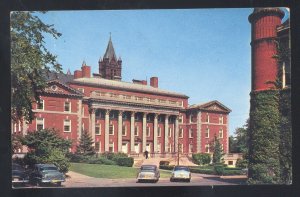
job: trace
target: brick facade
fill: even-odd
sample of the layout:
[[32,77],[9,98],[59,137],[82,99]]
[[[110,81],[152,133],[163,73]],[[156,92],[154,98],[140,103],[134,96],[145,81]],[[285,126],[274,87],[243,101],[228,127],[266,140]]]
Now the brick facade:
[[[205,145],[211,143],[215,135],[219,136],[220,129],[222,129],[222,136],[220,136],[220,140],[223,145],[224,152],[228,153],[228,115],[232,111],[217,101],[212,101],[202,104],[189,106],[188,101],[188,96],[178,93],[159,89],[158,77],[152,77],[150,85],[145,81],[142,83],[136,83],[140,80],[134,80],[133,83],[123,82],[118,78],[102,77],[104,73],[90,75],[90,67],[83,63],[81,70],[75,70],[74,75],[64,74],[59,77],[50,77],[48,84],[50,86],[40,95],[43,102],[43,107],[37,110],[37,104],[33,102],[33,108],[37,118],[27,125],[26,131],[34,131],[41,127],[41,123],[44,128],[55,128],[62,137],[74,140],[71,151],[74,152],[82,131],[87,130],[93,138],[94,144],[98,152],[110,151],[132,153],[141,153],[147,149],[151,153],[163,154],[166,153],[173,153],[179,151],[186,153],[206,152]],[[109,59],[116,55],[113,50],[107,49],[108,53],[103,57]],[[209,128],[209,137],[205,137],[205,129]],[[103,70],[103,63],[100,63],[99,70]],[[205,121],[209,115],[209,122]],[[220,123],[220,117],[222,117],[222,123]],[[65,110],[69,107],[68,111]]]

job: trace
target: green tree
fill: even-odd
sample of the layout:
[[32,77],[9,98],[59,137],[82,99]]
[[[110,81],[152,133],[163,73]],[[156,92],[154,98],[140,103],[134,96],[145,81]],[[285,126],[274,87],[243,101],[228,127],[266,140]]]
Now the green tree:
[[205,165],[210,163],[211,162],[211,158],[210,154],[206,153],[194,153],[193,155],[192,153],[192,158],[194,162],[195,163],[199,165]]
[[61,66],[57,63],[56,58],[45,46],[45,36],[50,35],[56,39],[62,35],[53,28],[53,25],[44,24],[33,12],[15,11],[11,13],[11,75],[12,97],[11,103],[12,109],[12,118],[15,120],[19,120],[23,118],[28,121],[33,120],[34,114],[32,111],[32,103],[35,101],[39,101],[39,93],[42,92],[46,85],[45,77],[45,73],[49,72],[52,67],[56,72],[61,72]]
[[21,140],[22,136],[18,134],[13,133],[11,136],[11,142],[12,142],[11,146],[12,150],[12,154],[17,152],[18,150],[22,148],[22,144]]
[[66,156],[72,143],[70,140],[67,140],[59,136],[58,132],[53,129],[44,129],[39,131],[30,132],[25,136],[21,140],[23,145],[25,145],[29,148],[29,152],[25,155],[25,162],[30,166],[37,163],[52,163],[56,165],[62,172],[67,172],[69,165],[69,160]]
[[238,153],[237,144],[237,142],[236,137],[232,136],[229,136],[229,152],[232,153]]
[[212,161],[214,164],[221,163],[221,160],[224,154],[222,148],[221,144],[219,140],[215,134],[213,142],[211,143],[212,147],[211,145],[213,153]]
[[87,156],[96,154],[95,153],[95,151],[93,146],[93,142],[92,138],[87,131],[83,131],[78,145],[77,146],[76,154]]

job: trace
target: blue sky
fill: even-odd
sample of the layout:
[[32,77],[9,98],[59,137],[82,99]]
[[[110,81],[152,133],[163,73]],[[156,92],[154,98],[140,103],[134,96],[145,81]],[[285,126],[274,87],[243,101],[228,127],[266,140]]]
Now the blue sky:
[[159,79],[159,88],[175,91],[189,95],[189,104],[194,104],[217,100],[231,109],[229,127],[232,135],[235,129],[244,125],[249,115],[249,105],[251,82],[251,59],[250,36],[251,28],[248,18],[253,9],[245,8],[243,9],[200,9],[178,10],[134,10],[112,11],[51,11],[44,14],[37,14],[45,23],[52,24],[63,35],[57,40],[46,37],[46,44],[50,51],[58,56],[58,60],[65,73],[69,68],[72,73],[81,67],[83,60],[92,68],[92,72],[98,73],[98,59],[104,55],[111,31],[112,39],[117,56],[121,57],[123,61],[122,80],[127,81],[134,79],[148,79],[156,75]]

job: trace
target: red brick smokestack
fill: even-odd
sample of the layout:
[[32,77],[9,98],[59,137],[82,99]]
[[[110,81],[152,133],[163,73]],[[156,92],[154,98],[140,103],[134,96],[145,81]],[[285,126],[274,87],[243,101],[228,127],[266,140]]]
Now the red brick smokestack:
[[80,70],[75,70],[74,73],[74,79],[81,78],[82,78],[82,71]]
[[151,77],[150,80],[150,86],[155,87],[153,88],[158,88],[158,77]]
[[277,26],[281,25],[281,20],[284,16],[284,12],[278,8],[255,8],[253,12],[248,19],[251,24],[252,34],[251,46],[252,50],[252,91],[267,90],[274,87],[275,85],[267,82],[275,82],[277,78],[278,72],[278,68],[277,61],[273,57],[277,52],[276,42],[275,42],[277,34],[276,29]]
[[82,68],[82,77],[89,78],[91,77],[91,67],[86,65],[84,61],[83,63],[82,66],[81,70]]

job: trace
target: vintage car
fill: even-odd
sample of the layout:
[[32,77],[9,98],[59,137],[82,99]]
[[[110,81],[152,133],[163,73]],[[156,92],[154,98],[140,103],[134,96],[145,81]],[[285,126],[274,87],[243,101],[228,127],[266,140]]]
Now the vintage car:
[[142,165],[138,173],[137,178],[137,182],[150,181],[156,182],[158,181],[160,177],[160,173],[156,165]]
[[60,186],[62,182],[65,182],[65,177],[63,173],[59,172],[58,168],[53,164],[35,164],[32,172],[30,175],[30,181],[38,186],[42,185],[44,183],[55,183],[55,184]]
[[176,181],[185,181],[190,182],[191,180],[191,173],[189,167],[185,166],[175,166],[171,174],[170,180],[171,182]]
[[20,184],[24,185],[25,184],[29,182],[29,177],[27,172],[25,168],[18,164],[14,163],[12,163],[12,185],[14,186]]

